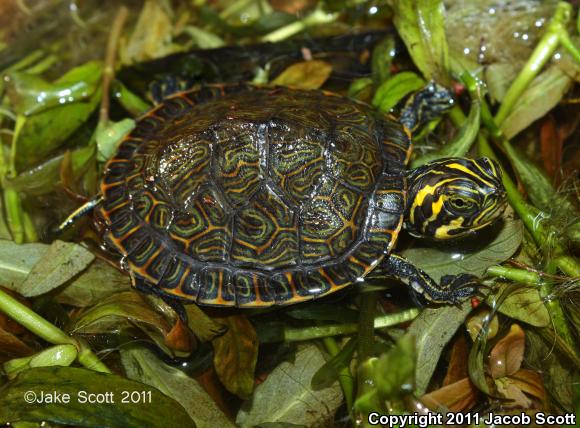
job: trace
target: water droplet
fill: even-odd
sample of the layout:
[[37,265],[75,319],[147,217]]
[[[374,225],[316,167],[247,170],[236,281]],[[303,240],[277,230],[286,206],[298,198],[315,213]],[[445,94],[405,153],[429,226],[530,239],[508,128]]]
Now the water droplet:
[[463,51],[465,55],[469,54],[470,53],[470,49],[466,47]]
[[377,13],[378,12],[378,8],[375,6],[371,6],[369,10],[369,14],[373,15]]

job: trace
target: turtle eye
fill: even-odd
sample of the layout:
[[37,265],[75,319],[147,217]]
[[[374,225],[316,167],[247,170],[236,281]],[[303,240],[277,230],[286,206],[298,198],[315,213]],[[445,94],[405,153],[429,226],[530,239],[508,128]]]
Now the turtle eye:
[[453,197],[448,200],[451,206],[451,207],[458,211],[463,212],[467,212],[471,210],[475,207],[475,203],[471,200],[466,198],[458,197]]

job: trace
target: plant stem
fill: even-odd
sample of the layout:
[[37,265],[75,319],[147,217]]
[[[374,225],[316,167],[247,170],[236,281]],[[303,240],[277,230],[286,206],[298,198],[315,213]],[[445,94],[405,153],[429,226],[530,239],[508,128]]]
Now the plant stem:
[[[282,340],[289,341],[302,341],[326,337],[352,334],[358,332],[359,325],[355,323],[348,323],[346,324],[315,326],[304,328],[292,328],[284,329]],[[388,327],[412,320],[417,317],[419,313],[418,309],[413,308],[395,314],[391,314],[380,316],[374,319],[374,328],[377,329]]]
[[96,371],[110,373],[110,371],[99,359],[83,341],[76,340],[21,303],[0,289],[0,310],[33,333],[50,343],[58,345],[63,344],[70,344],[75,346],[78,350],[78,359],[81,364],[86,367]]
[[119,39],[126,20],[128,16],[129,11],[126,6],[121,6],[117,13],[108,39],[106,55],[102,79],[102,95],[99,116],[99,124],[104,125],[108,122],[109,118],[110,92],[110,85],[115,73],[115,63],[117,52],[117,48]]
[[[340,370],[338,379],[345,398],[346,403],[349,414],[352,410],[354,401],[354,378],[348,365]],[[340,348],[337,343],[335,339],[331,337],[327,337],[322,339],[324,345],[329,354],[334,357],[340,352]]]
[[378,296],[377,292],[362,293],[359,313],[358,344],[358,357],[359,361],[364,361],[371,356],[374,342],[374,320]]
[[335,13],[328,13],[318,8],[302,20],[291,23],[272,32],[262,37],[262,41],[267,42],[278,42],[305,30],[307,27],[329,23],[335,20],[339,14]]
[[540,274],[526,270],[502,266],[492,266],[487,269],[486,274],[492,277],[501,277],[515,282],[524,283],[536,286],[541,285],[542,280]]
[[570,19],[572,7],[568,2],[559,2],[543,36],[532,53],[530,57],[508,90],[497,114],[494,121],[500,126],[512,110],[513,107],[529,84],[536,76],[544,65],[548,62],[560,43],[562,34],[566,34],[566,26]]

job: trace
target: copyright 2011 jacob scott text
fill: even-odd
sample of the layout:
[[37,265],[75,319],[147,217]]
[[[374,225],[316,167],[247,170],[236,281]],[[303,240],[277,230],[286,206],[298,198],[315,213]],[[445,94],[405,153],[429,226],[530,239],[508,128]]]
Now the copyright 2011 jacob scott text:
[[440,413],[436,413],[420,414],[416,413],[404,415],[383,415],[375,412],[369,414],[368,421],[370,425],[382,426],[391,428],[396,427],[404,428],[410,426],[417,426],[423,428],[438,425],[478,425],[481,423],[488,425],[502,426],[503,425],[516,425],[525,426],[534,423],[540,425],[570,425],[574,426],[576,423],[576,415],[571,413],[563,415],[551,415],[541,412],[531,415],[524,413],[512,414],[508,415],[491,413],[482,415],[475,413],[457,413],[449,412],[444,414]]

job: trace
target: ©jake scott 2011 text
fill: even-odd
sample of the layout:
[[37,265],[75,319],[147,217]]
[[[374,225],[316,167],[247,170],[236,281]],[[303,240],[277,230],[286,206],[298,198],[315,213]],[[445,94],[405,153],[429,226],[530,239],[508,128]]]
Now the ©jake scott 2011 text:
[[417,426],[422,428],[439,425],[478,425],[481,423],[488,425],[502,426],[503,425],[516,425],[525,426],[534,423],[540,425],[576,425],[576,415],[571,413],[562,415],[551,415],[541,412],[530,415],[523,413],[506,415],[490,413],[482,415],[475,413],[433,413],[421,414],[417,413],[402,415],[382,415],[376,412],[369,414],[368,421],[370,425],[382,426],[391,428],[396,426],[402,428],[410,426]]

